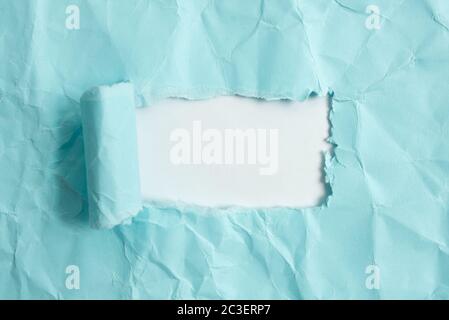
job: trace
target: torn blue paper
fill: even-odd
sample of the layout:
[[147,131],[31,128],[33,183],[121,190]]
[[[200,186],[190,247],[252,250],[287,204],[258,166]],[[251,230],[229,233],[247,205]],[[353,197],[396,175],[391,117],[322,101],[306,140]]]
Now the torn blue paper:
[[93,88],[83,94],[80,101],[86,166],[86,174],[90,223],[94,228],[111,228],[135,216],[142,208],[137,151],[137,146],[135,105],[135,94],[133,85],[126,82],[109,86],[101,86]]
[[[176,298],[210,299],[399,298],[449,299],[449,147],[449,79],[449,2],[444,0],[407,1],[395,0],[362,1],[358,0],[258,1],[225,0],[168,1],[0,0],[0,213],[0,297],[45,299],[108,298],[115,299]],[[255,209],[232,207],[219,209],[174,203],[147,203],[131,224],[118,226],[110,230],[93,230],[88,223],[88,193],[79,99],[90,87],[130,80],[135,85],[139,106],[153,104],[165,97],[204,99],[228,93],[261,98],[303,100],[314,94],[332,94],[331,141],[335,144],[334,153],[327,157],[326,174],[332,193],[325,205],[310,209],[277,208]],[[65,282],[73,270],[79,270],[79,286]],[[66,7],[75,5],[79,10],[79,25],[70,18],[78,11]]]

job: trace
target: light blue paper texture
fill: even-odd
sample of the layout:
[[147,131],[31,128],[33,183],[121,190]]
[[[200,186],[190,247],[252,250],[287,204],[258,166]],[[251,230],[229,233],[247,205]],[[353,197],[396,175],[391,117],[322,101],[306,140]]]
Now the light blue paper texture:
[[[106,298],[115,299],[242,299],[314,299],[349,298],[372,299],[400,298],[449,299],[449,2],[445,0],[408,1],[404,0],[251,0],[201,0],[189,1],[131,0],[125,1],[39,0],[0,0],[0,298],[66,299]],[[150,105],[166,97],[205,99],[219,95],[233,94],[270,99],[304,100],[313,94],[332,94],[330,141],[334,144],[333,153],[326,156],[326,177],[332,192],[323,206],[307,209],[278,208],[254,209],[234,207],[218,209],[169,202],[147,203],[131,224],[118,226],[110,230],[94,230],[88,225],[88,197],[83,136],[79,102],[82,94],[93,86],[129,81],[135,85],[139,106]],[[80,10],[80,30],[66,29],[67,5],[77,5]],[[65,286],[67,265],[80,267],[80,289],[70,289]],[[380,28],[367,28],[368,5],[379,7]],[[379,269],[379,289],[366,286],[373,266]]]
[[136,215],[142,208],[139,173],[136,128],[135,99],[134,86],[128,83],[121,83],[116,85],[94,87],[83,94],[80,101],[86,172],[89,218],[91,226],[95,228],[111,228],[123,222]]

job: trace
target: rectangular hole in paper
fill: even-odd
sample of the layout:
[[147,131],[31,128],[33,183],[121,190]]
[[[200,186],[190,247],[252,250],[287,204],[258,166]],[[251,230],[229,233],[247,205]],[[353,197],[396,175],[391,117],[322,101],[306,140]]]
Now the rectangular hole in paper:
[[287,206],[292,207],[310,207],[320,205],[326,197],[323,168],[324,164],[323,153],[331,148],[326,141],[329,133],[328,113],[329,109],[328,97],[314,97],[304,102],[286,101],[271,101],[233,96],[225,96],[208,100],[192,101],[181,99],[168,99],[149,107],[137,109],[137,128],[142,197],[146,200],[164,200],[179,201],[207,206],[220,206],[233,205],[257,207]]

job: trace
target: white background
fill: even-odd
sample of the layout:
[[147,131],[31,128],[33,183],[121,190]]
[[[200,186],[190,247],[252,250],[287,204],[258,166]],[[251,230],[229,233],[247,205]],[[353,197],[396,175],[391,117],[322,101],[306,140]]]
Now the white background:
[[[211,206],[236,205],[260,207],[279,206],[307,207],[319,205],[325,196],[323,165],[323,151],[329,150],[329,144],[325,141],[329,134],[328,111],[328,97],[313,98],[303,102],[279,101],[268,101],[232,96],[227,96],[203,101],[190,101],[179,99],[168,99],[153,106],[137,109],[137,127],[142,196],[146,200],[174,200]],[[170,133],[177,128],[185,128],[192,132],[192,122],[201,119],[203,129],[213,128],[220,129],[250,128],[279,129],[279,169],[277,174],[268,176],[260,175],[258,165],[174,165],[170,160],[170,149],[174,144],[170,139]]]

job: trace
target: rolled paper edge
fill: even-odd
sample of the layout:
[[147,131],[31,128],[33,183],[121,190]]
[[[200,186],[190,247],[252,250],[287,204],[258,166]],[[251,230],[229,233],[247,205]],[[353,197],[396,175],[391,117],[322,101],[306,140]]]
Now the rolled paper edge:
[[[132,223],[132,218],[136,216],[143,208],[143,203],[141,200],[138,205],[134,205],[126,210],[122,210],[112,215],[114,216],[102,214],[100,209],[93,209],[90,202],[91,200],[89,177],[87,173],[87,160],[86,147],[84,153],[86,165],[87,187],[88,197],[89,225],[95,229],[111,229],[119,225],[127,225]],[[83,129],[85,126],[84,104],[99,101],[107,101],[116,98],[116,92],[123,90],[134,90],[133,85],[129,82],[120,82],[109,85],[101,85],[92,87],[84,92],[80,99],[80,107],[82,116],[81,119]],[[88,137],[83,130],[84,145],[86,146]]]

